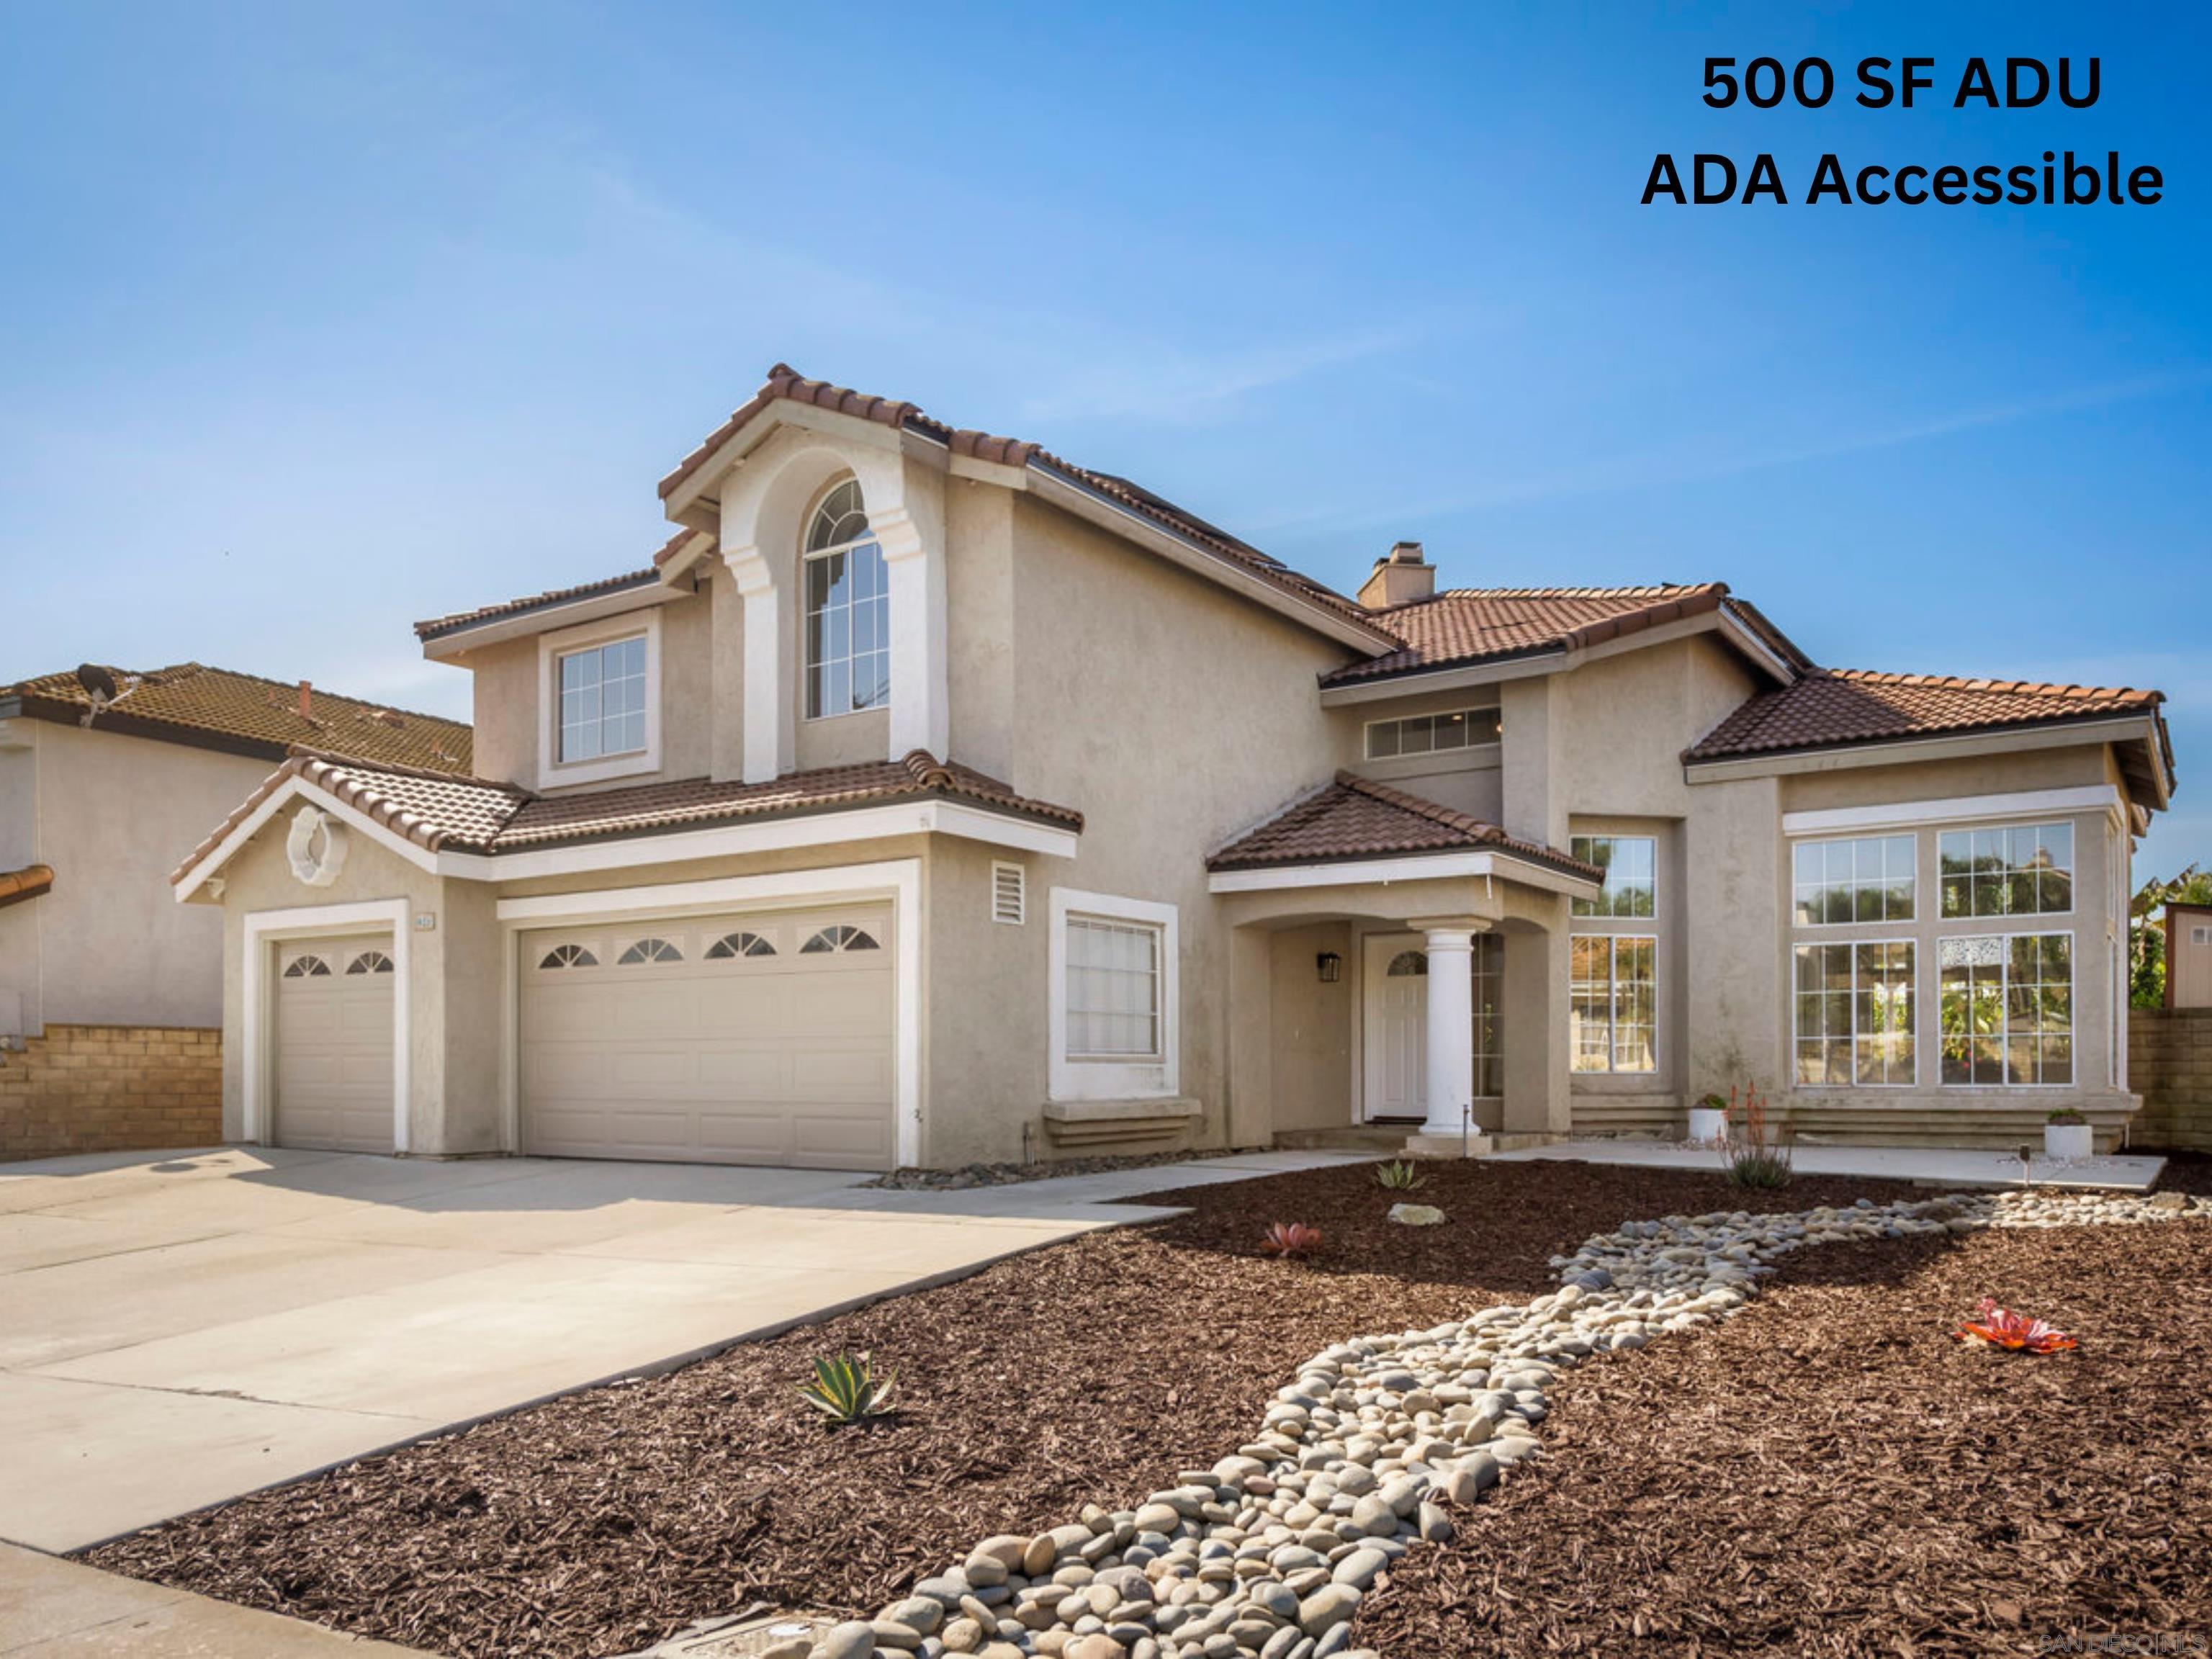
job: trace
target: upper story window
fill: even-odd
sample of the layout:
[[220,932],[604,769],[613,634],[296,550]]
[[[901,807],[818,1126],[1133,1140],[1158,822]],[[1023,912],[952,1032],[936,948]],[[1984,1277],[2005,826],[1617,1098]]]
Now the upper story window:
[[1942,915],[1946,920],[2009,915],[2068,913],[2073,908],[2074,836],[2070,823],[2060,823],[1943,832],[1938,836]]
[[1794,917],[1799,926],[1914,920],[1916,904],[1916,838],[1911,834],[1797,843],[1793,853]]
[[564,764],[643,752],[647,747],[647,639],[641,634],[562,653],[557,658],[559,722],[556,758]]
[[804,558],[806,716],[811,720],[887,706],[890,693],[889,601],[887,574],[880,548],[872,535],[859,483],[848,478],[825,495],[809,522]]
[[1571,904],[1573,916],[1652,918],[1656,914],[1656,838],[1646,836],[1575,836],[1571,838],[1571,852],[1576,859],[1598,866],[1606,872],[1602,893],[1594,898],[1575,898]]
[[1500,710],[1496,708],[1463,709],[1370,722],[1365,726],[1365,757],[1374,759],[1451,751],[1500,741]]

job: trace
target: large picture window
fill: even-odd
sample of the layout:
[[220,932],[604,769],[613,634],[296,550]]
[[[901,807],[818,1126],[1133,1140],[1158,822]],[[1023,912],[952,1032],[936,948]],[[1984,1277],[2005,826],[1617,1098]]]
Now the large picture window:
[[1796,1075],[1798,1085],[1814,1086],[1903,1086],[1915,1083],[1915,945],[1908,940],[1798,945],[1796,949]]
[[2051,823],[1942,832],[1938,838],[1942,915],[1945,919],[2069,913],[2073,907],[2074,835],[2070,823]]
[[1909,835],[1797,842],[1793,854],[1794,917],[1799,926],[1913,921],[1916,908],[1916,837]]
[[1623,935],[1577,935],[1571,939],[1571,1040],[1572,1069],[1577,1073],[1649,1073],[1656,1071],[1656,977],[1657,940],[1654,936]]
[[1605,872],[1604,890],[1595,898],[1575,898],[1571,908],[1575,916],[1650,918],[1656,915],[1656,839],[1644,836],[1575,836],[1571,838],[1571,851],[1576,859],[1597,866]]
[[843,714],[888,705],[890,686],[890,608],[887,574],[880,548],[872,536],[858,481],[848,479],[825,496],[810,522],[805,561],[805,703],[809,719]]
[[647,748],[647,641],[641,635],[563,653],[558,659],[559,726],[557,759],[563,764],[641,752]]
[[2071,1085],[2075,1080],[2072,1008],[2073,972],[2071,934],[2047,933],[1946,938],[1938,941],[1943,1084],[1960,1085]]
[[1070,915],[1066,924],[1066,1054],[1071,1060],[1146,1060],[1161,1056],[1161,927],[1150,923]]

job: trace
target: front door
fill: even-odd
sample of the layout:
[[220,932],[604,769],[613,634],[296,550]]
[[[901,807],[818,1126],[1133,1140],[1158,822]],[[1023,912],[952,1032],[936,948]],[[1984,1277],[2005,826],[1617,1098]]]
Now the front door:
[[1420,935],[1369,935],[1364,943],[1364,1002],[1368,1013],[1365,1033],[1363,1116],[1366,1121],[1425,1117],[1425,1045],[1427,1008],[1427,958]]

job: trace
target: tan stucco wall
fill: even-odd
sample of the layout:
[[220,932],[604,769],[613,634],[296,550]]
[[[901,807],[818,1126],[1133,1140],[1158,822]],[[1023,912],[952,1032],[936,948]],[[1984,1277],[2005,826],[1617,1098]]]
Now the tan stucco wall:
[[1500,823],[1504,819],[1503,743],[1480,745],[1468,750],[1370,760],[1364,757],[1364,726],[1376,721],[1459,710],[1501,708],[1501,700],[1496,687],[1425,694],[1354,706],[1339,712],[1338,720],[1347,730],[1340,740],[1346,750],[1345,766],[1359,775],[1470,814],[1487,823]]
[[20,1001],[21,1024],[34,1033],[42,1023],[211,1028],[222,1021],[220,928],[211,914],[176,905],[167,878],[176,865],[274,769],[276,763],[40,720],[13,720],[0,753],[0,869],[40,861],[55,868],[55,884],[46,895],[0,910],[0,1005]]

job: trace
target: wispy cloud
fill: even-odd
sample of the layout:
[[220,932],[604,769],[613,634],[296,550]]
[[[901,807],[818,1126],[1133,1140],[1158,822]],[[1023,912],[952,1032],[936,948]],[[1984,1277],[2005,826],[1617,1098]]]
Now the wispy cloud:
[[1064,368],[1053,392],[1025,401],[1022,413],[1030,419],[1046,420],[1073,416],[1192,424],[1218,418],[1231,406],[1255,392],[1273,389],[1328,370],[1392,355],[1413,345],[1421,336],[1419,326],[1410,325],[1298,342],[1276,343],[1203,353],[1160,349],[1156,343],[1123,343],[1132,349],[1097,355],[1086,352],[1080,365]]

